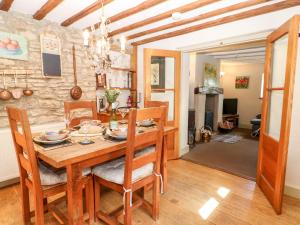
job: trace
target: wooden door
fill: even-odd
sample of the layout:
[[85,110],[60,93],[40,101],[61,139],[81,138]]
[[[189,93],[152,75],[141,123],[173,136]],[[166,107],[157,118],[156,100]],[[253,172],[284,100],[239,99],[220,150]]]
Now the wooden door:
[[299,23],[299,16],[295,16],[288,21],[268,36],[267,41],[266,61],[265,62],[264,92],[262,112],[262,119],[258,161],[257,180],[258,185],[264,193],[277,213],[281,214],[283,192],[284,190],[285,176],[290,129],[293,93],[296,65],[298,43]]
[[[179,121],[180,117],[180,84],[181,62],[181,52],[179,51],[164,50],[158,49],[144,49],[144,91],[145,89],[144,97],[144,101],[165,101],[169,102],[168,119],[167,124],[171,126],[175,126],[179,128],[180,125]],[[168,151],[168,159],[175,159],[179,157],[179,140],[178,131],[174,134],[170,134],[167,139]],[[157,74],[156,81],[154,75],[155,71]]]

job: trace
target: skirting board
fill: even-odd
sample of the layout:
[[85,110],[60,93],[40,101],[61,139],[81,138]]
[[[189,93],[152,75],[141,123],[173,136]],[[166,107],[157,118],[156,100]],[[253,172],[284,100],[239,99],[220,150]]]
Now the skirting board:
[[6,187],[14,184],[19,183],[19,177],[15,177],[17,178],[14,178],[0,182],[0,188]]
[[284,192],[286,195],[300,199],[300,189],[293,187],[289,186],[285,186],[285,190]]
[[185,154],[189,152],[189,145],[187,145],[181,149],[180,150],[180,156],[178,157],[180,157]]

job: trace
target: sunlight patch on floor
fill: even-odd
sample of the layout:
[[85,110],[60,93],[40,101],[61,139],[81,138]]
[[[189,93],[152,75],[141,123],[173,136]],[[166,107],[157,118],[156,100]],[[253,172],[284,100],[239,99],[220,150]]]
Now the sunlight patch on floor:
[[202,219],[206,220],[214,210],[218,207],[219,203],[215,198],[211,198],[198,210],[200,211],[198,211]]
[[224,187],[220,187],[217,192],[220,197],[224,198],[230,193],[230,189]]
[[[198,212],[202,219],[206,220],[213,212],[219,205],[221,203],[213,197],[211,197],[198,211]],[[222,186],[218,188],[217,193],[222,199],[225,199],[230,192],[230,189]]]

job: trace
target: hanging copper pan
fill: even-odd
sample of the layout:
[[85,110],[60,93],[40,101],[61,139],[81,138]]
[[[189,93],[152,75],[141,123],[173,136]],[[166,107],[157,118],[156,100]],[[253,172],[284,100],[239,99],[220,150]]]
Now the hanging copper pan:
[[25,77],[26,81],[26,87],[23,91],[23,93],[25,96],[29,96],[33,95],[33,90],[29,89],[28,86],[28,74],[26,70],[26,79]]
[[2,75],[3,79],[3,87],[4,87],[2,91],[0,91],[0,100],[2,100],[6,101],[11,99],[12,98],[12,94],[8,89],[7,91],[6,84],[6,76],[3,71]]
[[70,94],[73,99],[75,100],[79,100],[81,98],[82,94],[82,90],[77,84],[77,79],[76,62],[75,47],[74,44],[72,48],[73,58],[73,66],[74,78],[74,82],[75,86],[70,90]]

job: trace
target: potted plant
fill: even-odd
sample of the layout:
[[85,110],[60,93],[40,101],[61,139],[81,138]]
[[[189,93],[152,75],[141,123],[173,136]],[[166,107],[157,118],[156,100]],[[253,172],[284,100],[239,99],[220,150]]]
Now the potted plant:
[[108,104],[107,111],[111,111],[112,109],[112,104],[118,101],[117,100],[117,99],[120,94],[120,91],[117,89],[106,89],[105,92],[105,96],[107,100]]

